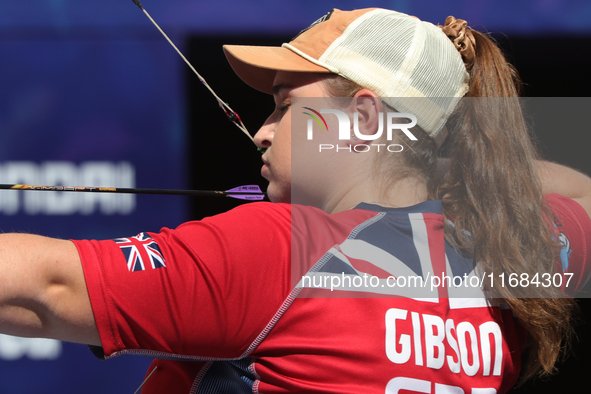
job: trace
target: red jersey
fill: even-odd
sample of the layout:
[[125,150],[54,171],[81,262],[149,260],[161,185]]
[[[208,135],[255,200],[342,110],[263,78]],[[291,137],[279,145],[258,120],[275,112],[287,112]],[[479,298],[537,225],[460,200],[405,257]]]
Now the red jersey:
[[[392,209],[361,203],[356,209],[330,215],[315,208],[267,203],[250,203],[223,214],[153,233],[106,241],[76,241],[105,358],[126,354],[138,354],[156,358],[148,373],[153,372],[144,387],[142,393],[321,393],[385,393],[487,394],[507,392],[519,376],[521,347],[526,335],[508,309],[489,302],[481,284],[484,274],[475,270],[473,262],[447,244],[443,235],[444,223],[440,201],[428,201],[412,207]],[[555,225],[563,246],[557,274],[549,279],[571,293],[583,285],[590,273],[591,221],[583,209],[572,200],[552,194],[547,197],[555,215]],[[442,286],[438,281],[448,280],[453,286]]]

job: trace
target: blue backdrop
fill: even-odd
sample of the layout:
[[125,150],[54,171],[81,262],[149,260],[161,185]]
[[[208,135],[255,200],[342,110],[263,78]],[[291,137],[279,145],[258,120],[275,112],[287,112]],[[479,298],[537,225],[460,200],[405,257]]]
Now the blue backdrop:
[[[245,32],[282,33],[298,31],[318,18],[334,7],[342,9],[373,7],[388,8],[415,15],[434,23],[443,23],[446,16],[451,15],[468,20],[473,27],[484,26],[490,30],[508,33],[536,34],[561,33],[583,33],[591,31],[591,3],[587,0],[522,0],[518,1],[500,0],[463,0],[445,1],[423,0],[378,0],[372,1],[350,0],[292,0],[288,1],[266,0],[249,1],[237,0],[143,0],[142,4],[163,27],[186,31],[214,33]],[[88,29],[96,28],[110,30],[120,28],[143,29],[147,26],[138,9],[131,0],[102,0],[93,2],[69,0],[30,0],[15,2],[1,2],[0,7],[0,28],[54,29],[64,32],[79,28]]]
[[[56,32],[52,30],[19,29],[0,36],[0,183],[15,183],[154,187],[159,188],[186,188],[182,74],[178,60],[164,41],[156,35],[127,37],[79,29],[74,33]],[[38,233],[63,238],[113,238],[137,235],[140,231],[158,231],[162,226],[173,227],[187,220],[187,203],[182,197],[2,191],[0,195],[0,230]],[[124,357],[101,363],[82,345],[0,336],[0,393],[110,393],[114,392],[133,393],[141,382],[149,360],[137,357]]]

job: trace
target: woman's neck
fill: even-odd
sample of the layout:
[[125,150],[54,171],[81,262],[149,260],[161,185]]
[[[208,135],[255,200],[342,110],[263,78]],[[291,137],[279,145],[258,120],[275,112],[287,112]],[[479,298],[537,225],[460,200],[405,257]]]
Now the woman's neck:
[[362,185],[358,184],[342,195],[342,197],[335,198],[325,206],[325,211],[331,213],[336,213],[350,209],[362,202],[369,203],[386,207],[408,207],[428,200],[428,195],[426,183],[423,179],[418,179],[414,177],[406,177],[389,185],[388,190],[382,190],[372,183],[372,185]]

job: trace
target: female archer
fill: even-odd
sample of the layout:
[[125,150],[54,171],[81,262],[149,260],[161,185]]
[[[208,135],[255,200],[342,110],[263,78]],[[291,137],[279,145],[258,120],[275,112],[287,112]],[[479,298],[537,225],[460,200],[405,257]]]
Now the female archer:
[[[31,336],[44,336],[89,344],[101,358],[133,353],[155,358],[142,392],[217,393],[239,392],[398,393],[495,393],[508,391],[519,379],[552,371],[570,325],[574,302],[568,297],[587,280],[591,249],[591,179],[567,168],[538,161],[516,102],[518,78],[487,36],[467,28],[467,22],[449,17],[444,26],[436,26],[410,16],[385,9],[366,9],[347,12],[333,10],[282,47],[224,47],[232,67],[248,85],[273,95],[277,107],[255,136],[255,142],[264,149],[262,175],[269,180],[268,194],[273,203],[249,203],[226,213],[155,233],[143,233],[123,240],[67,241],[20,234],[2,234],[0,265],[7,281],[0,292],[1,331]],[[521,277],[561,278],[558,286],[501,286],[498,278]],[[567,263],[559,258],[565,238],[572,249]],[[142,260],[143,270],[130,270],[129,257]]]

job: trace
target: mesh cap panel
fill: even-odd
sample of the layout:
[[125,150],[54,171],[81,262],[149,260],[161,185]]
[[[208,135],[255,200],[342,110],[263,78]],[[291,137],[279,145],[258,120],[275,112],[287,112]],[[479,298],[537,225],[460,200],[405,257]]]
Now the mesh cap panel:
[[[437,26],[394,11],[377,9],[360,16],[346,28],[342,35],[333,42],[320,57],[319,61],[337,69],[339,74],[352,81],[373,91],[384,99],[386,103],[401,112],[410,112],[417,116],[419,126],[434,138],[440,130],[457,102],[467,91],[468,74],[459,54],[445,34]],[[411,100],[416,97],[422,100]]]

